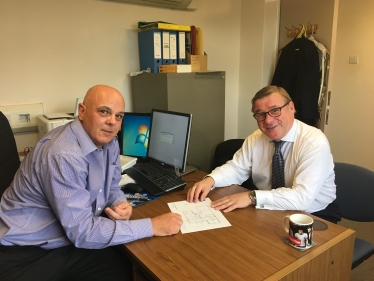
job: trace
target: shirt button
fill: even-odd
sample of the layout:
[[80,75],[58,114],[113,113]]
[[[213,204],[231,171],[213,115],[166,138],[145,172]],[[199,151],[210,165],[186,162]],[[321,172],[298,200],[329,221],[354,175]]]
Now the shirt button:
[[99,206],[98,211],[101,211],[101,207],[100,208]]
[[102,189],[100,189],[99,192],[102,192]]

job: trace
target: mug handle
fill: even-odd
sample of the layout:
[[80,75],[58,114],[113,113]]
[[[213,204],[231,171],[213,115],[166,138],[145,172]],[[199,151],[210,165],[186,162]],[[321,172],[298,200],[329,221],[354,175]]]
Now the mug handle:
[[285,232],[288,233],[289,233],[289,223],[290,215],[288,215],[284,217],[283,226]]

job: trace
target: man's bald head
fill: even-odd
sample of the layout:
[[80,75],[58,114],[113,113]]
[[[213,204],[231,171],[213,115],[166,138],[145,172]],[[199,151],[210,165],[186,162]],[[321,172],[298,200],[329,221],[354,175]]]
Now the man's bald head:
[[88,90],[84,98],[83,103],[86,106],[96,102],[101,98],[105,98],[110,95],[111,96],[115,97],[116,96],[123,101],[123,106],[125,106],[124,100],[120,92],[114,88],[106,85],[102,85],[100,84],[92,87]]
[[119,131],[124,114],[125,108],[125,102],[119,91],[112,87],[105,85],[97,85],[90,88],[87,92],[83,101],[83,103],[79,104],[79,110],[78,117],[81,122],[83,127],[97,147],[101,147],[112,140]]

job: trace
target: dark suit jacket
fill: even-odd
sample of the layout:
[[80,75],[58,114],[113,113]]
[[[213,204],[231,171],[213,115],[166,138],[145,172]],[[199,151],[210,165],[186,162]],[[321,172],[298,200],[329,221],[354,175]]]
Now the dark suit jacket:
[[282,49],[280,54],[272,81],[272,85],[281,86],[289,93],[295,105],[296,111],[296,118],[310,125],[314,125],[315,120],[318,118],[318,101],[320,86],[320,80],[321,76],[319,62],[319,56],[317,48],[314,43],[306,38],[303,37],[298,39],[294,39]]

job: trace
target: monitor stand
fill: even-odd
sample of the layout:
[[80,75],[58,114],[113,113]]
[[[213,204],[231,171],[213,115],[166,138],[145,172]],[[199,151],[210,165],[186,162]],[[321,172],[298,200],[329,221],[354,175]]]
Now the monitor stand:
[[191,165],[186,165],[186,169],[185,172],[181,173],[181,176],[183,176],[196,170],[196,167],[195,167]]

